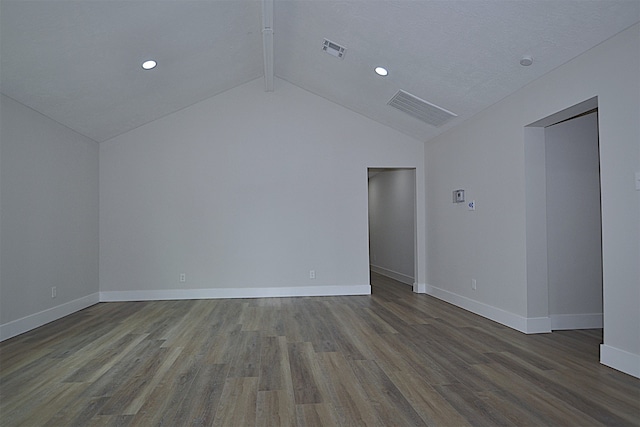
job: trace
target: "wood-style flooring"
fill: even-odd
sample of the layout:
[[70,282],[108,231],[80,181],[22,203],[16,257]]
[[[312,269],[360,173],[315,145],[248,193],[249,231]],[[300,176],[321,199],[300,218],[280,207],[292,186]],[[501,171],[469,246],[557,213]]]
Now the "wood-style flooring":
[[281,298],[101,303],[4,342],[0,344],[0,426],[96,426],[100,425],[173,426],[211,425],[222,426],[498,426],[589,426],[640,425],[640,381],[598,363],[602,330],[556,332],[549,334],[525,335],[425,295],[412,294],[410,287],[372,273],[372,296]]

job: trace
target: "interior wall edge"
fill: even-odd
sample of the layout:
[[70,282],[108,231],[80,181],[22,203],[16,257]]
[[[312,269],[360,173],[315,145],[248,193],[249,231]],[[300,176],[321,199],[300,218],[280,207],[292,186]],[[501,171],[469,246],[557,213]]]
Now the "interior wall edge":
[[91,306],[100,302],[99,292],[97,292],[68,302],[0,325],[0,342],[1,342],[44,325]]
[[547,333],[551,332],[551,321],[549,317],[539,317],[531,318],[521,316],[469,298],[431,285],[426,285],[426,294],[432,296],[490,320],[491,320],[513,329],[526,334]]
[[604,365],[638,378],[640,378],[640,356],[612,346],[604,344],[600,344],[600,363]]
[[565,330],[588,329],[603,329],[603,320],[604,316],[603,313],[580,313],[578,314],[551,314],[550,317],[552,330]]

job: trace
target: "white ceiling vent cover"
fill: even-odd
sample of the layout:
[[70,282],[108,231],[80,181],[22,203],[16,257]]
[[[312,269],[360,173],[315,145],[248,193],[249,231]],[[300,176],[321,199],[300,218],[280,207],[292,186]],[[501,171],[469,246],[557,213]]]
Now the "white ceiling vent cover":
[[458,115],[421,99],[400,89],[387,104],[398,109],[424,122],[433,126],[438,127],[444,124]]
[[346,50],[346,48],[335,43],[327,39],[324,39],[323,46],[323,50],[329,54],[336,57],[340,59],[344,59],[344,55]]

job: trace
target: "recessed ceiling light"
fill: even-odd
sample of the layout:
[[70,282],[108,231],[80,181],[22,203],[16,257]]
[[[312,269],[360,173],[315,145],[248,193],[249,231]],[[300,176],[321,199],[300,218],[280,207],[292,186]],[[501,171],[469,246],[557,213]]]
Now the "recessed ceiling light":
[[381,76],[387,76],[388,74],[388,70],[382,67],[376,67],[375,70],[376,73]]
[[146,70],[150,70],[156,67],[157,63],[156,61],[152,60],[148,60],[142,63],[142,68]]
[[533,61],[533,58],[530,56],[523,56],[520,61],[520,65],[524,66],[528,66],[532,65]]

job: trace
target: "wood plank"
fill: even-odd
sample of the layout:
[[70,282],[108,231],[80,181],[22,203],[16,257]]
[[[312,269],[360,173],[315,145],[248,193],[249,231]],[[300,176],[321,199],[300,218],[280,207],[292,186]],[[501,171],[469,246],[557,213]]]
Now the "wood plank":
[[296,425],[300,427],[331,427],[340,425],[335,417],[333,407],[329,404],[300,404],[296,406]]
[[321,382],[322,380],[313,349],[312,344],[307,341],[302,343],[288,343],[288,351],[295,402],[297,404],[315,404],[324,402],[323,394],[321,391]]
[[0,412],[0,421],[2,421],[2,425],[12,426],[13,425],[36,426],[43,425],[56,425],[57,423],[49,421],[56,415],[60,408],[78,399],[82,394],[86,386],[82,384],[72,383],[65,383],[60,385],[56,389],[55,393],[49,392],[40,395],[38,400],[33,399],[26,401],[21,405],[12,405],[10,410]]
[[256,416],[257,394],[258,379],[254,377],[246,378],[228,378],[225,383],[217,412],[213,424],[215,426],[254,426],[256,423]]
[[198,373],[199,366],[194,358],[189,358],[186,357],[177,359],[159,380],[157,384],[144,400],[144,404],[140,408],[132,419],[132,424],[137,425],[177,425],[175,418],[181,407],[185,397],[193,382]]
[[237,331],[227,335],[227,351],[224,360],[229,366],[230,370],[228,376],[233,377],[258,377],[259,373],[259,366],[261,350],[260,351],[261,341],[260,332],[254,331]]
[[295,403],[289,394],[283,390],[272,390],[268,391],[258,391],[256,407],[256,427],[269,427],[273,426],[284,427],[294,426],[296,422],[295,419]]
[[228,366],[224,365],[205,365],[200,367],[193,381],[184,395],[183,403],[179,407],[174,418],[179,424],[208,426],[212,425],[222,397],[223,388],[226,380],[228,370]]
[[378,366],[374,361],[365,361],[355,360],[350,362],[360,385],[373,405],[374,412],[383,425],[398,425],[417,426],[426,425],[420,416],[406,399],[390,378]]
[[512,425],[511,421],[505,416],[499,408],[492,407],[489,403],[483,400],[475,393],[463,384],[452,384],[450,385],[440,385],[434,386],[435,390],[463,417],[471,424],[475,426],[487,427]]
[[273,391],[285,389],[285,380],[286,376],[289,371],[284,371],[289,362],[287,352],[286,341],[286,337],[277,337],[269,336],[262,339],[259,375],[259,391]]
[[402,372],[397,371],[388,373],[389,377],[426,424],[432,426],[444,426],[448,425],[462,427],[472,425],[439,394],[435,390],[432,386],[424,381],[419,377],[410,372]]
[[341,353],[322,353],[318,355],[321,368],[327,383],[329,400],[335,411],[335,417],[338,421],[339,425],[374,425],[379,422],[374,415],[375,411],[348,362]]

